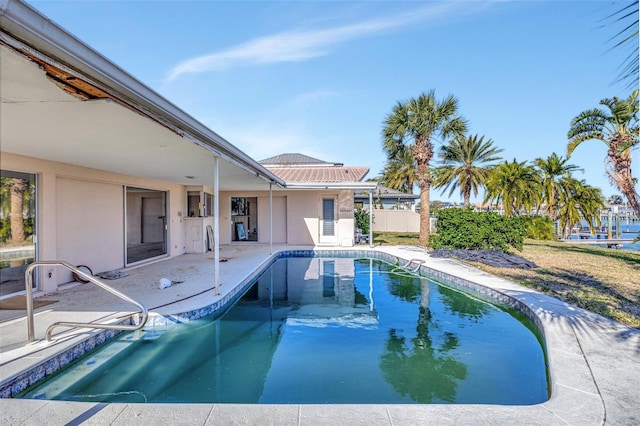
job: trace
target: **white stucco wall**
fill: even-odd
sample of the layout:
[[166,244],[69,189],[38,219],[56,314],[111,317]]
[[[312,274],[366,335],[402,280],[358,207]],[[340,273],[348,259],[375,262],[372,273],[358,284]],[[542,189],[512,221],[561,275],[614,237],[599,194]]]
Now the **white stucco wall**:
[[337,191],[324,190],[320,191],[294,190],[287,191],[288,221],[287,226],[288,244],[320,245],[320,221],[322,205],[322,198],[335,198],[337,202],[337,216],[336,236],[334,245],[342,245],[347,239],[352,245],[354,234],[353,203],[353,191],[349,190]]
[[[124,244],[124,223],[122,219],[124,206],[122,185],[64,177],[56,177],[56,227],[57,231],[56,250],[57,260],[64,260],[74,265],[88,265],[95,273],[115,269],[124,266],[123,250]],[[72,280],[71,273],[66,269],[58,268],[58,282],[67,282]]]
[[295,245],[318,245],[319,233],[320,196],[318,192],[312,191],[297,191],[287,191],[287,219],[287,229],[288,243]]
[[[186,207],[186,188],[181,185],[108,172],[2,152],[0,159],[0,169],[37,174],[38,178],[37,199],[37,260],[64,260],[74,264],[86,264],[96,273],[125,267],[124,250],[124,185],[167,192],[167,222],[168,226],[167,249],[169,255],[173,256],[185,253],[185,228],[182,216]],[[63,268],[57,267],[50,278],[45,270],[41,271],[40,291],[56,291],[57,285],[71,280],[71,275]]]
[[[302,245],[320,245],[320,221],[322,201],[322,197],[332,197],[336,199],[336,216],[337,220],[335,245],[341,245],[345,239],[352,243],[354,234],[353,203],[353,191],[347,190],[339,191],[317,190],[278,190],[273,192],[273,242],[277,244]],[[228,244],[232,242],[231,197],[258,198],[258,243],[269,243],[269,191],[247,191],[227,192],[220,192],[220,244]],[[248,242],[237,242],[242,245]]]

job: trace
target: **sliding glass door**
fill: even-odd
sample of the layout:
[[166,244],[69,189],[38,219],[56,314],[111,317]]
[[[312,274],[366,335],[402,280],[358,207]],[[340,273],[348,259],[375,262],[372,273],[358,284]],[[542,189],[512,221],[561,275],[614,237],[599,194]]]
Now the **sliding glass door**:
[[36,184],[36,175],[5,170],[0,170],[0,297],[25,291],[24,271],[30,263],[34,262],[36,257]]
[[164,255],[167,253],[167,232],[166,209],[166,192],[132,187],[126,187],[126,194],[126,263],[129,264]]

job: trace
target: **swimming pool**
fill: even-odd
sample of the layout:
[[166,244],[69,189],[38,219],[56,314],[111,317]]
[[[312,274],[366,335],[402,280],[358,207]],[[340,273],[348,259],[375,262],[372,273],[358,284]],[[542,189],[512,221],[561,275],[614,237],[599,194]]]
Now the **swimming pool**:
[[526,316],[511,308],[487,302],[422,277],[409,274],[386,262],[372,259],[295,257],[276,260],[235,305],[217,318],[206,318],[164,328],[153,328],[120,336],[35,388],[29,389],[20,397],[79,401],[196,403],[201,402],[279,403],[454,403],[535,404],[549,399],[544,349],[535,328]]

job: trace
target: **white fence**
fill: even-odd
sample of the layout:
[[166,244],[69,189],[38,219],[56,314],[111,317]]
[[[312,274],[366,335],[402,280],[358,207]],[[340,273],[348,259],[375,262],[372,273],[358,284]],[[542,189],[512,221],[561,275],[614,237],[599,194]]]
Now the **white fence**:
[[420,216],[419,214],[409,210],[401,210],[373,209],[373,215],[374,219],[373,228],[374,231],[391,232],[419,232],[420,228]]

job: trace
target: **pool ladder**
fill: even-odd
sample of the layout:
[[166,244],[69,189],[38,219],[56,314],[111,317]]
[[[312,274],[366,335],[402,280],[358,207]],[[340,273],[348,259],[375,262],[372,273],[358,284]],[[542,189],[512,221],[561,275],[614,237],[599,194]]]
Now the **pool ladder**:
[[136,324],[127,325],[123,324],[99,324],[89,323],[67,322],[62,321],[53,323],[47,328],[46,335],[46,340],[51,342],[53,330],[57,327],[71,327],[128,331],[141,329],[145,325],[148,318],[148,312],[146,307],[128,296],[109,286],[100,280],[65,261],[37,261],[30,264],[25,271],[26,300],[28,341],[32,343],[35,339],[34,325],[33,294],[32,296],[33,278],[32,272],[39,266],[63,266],[84,280],[90,282],[120,298],[135,305],[141,310],[139,318]]
[[[418,259],[414,258],[407,261],[408,262],[401,267],[404,269],[406,269],[413,273],[417,272],[422,265],[425,261],[426,260]],[[409,269],[409,266],[414,263],[417,264],[412,268],[414,269]]]

